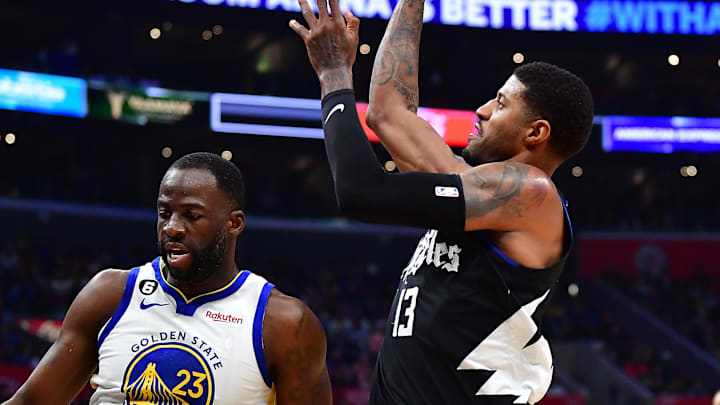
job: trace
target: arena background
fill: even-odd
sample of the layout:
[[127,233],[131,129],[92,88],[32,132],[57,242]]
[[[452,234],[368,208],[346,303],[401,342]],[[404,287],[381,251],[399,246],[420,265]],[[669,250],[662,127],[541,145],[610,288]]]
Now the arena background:
[[[319,99],[319,88],[301,42],[287,26],[293,2],[151,0],[146,1],[4,2],[0,5],[0,229],[0,401],[12,395],[50,345],[71,300],[93,274],[104,268],[129,268],[155,257],[155,200],[160,177],[174,159],[192,151],[222,153],[242,169],[246,180],[248,225],[239,245],[239,264],[267,277],[285,292],[302,298],[322,320],[329,341],[328,362],[336,404],[366,404],[371,375],[397,279],[422,231],[411,229],[358,224],[339,217],[322,140],[294,136],[317,133],[319,114],[312,101],[295,102],[289,98]],[[545,16],[513,25],[511,2],[505,2],[503,29],[468,26],[482,23],[482,10],[456,25],[444,24],[456,17],[438,16],[424,27],[420,71],[421,111],[434,124],[448,129],[447,139],[468,134],[447,123],[454,117],[467,120],[468,112],[490,99],[517,64],[541,60],[561,65],[581,75],[594,93],[598,118],[589,147],[558,170],[553,178],[568,200],[577,235],[575,249],[542,326],[555,354],[555,378],[543,404],[708,404],[720,385],[720,212],[717,208],[720,161],[712,151],[720,144],[720,128],[716,121],[613,119],[609,117],[720,117],[720,46],[720,6],[710,2],[667,1],[675,12],[651,10],[649,1],[573,1],[585,15],[576,32],[536,30],[548,26]],[[358,100],[366,103],[373,58],[387,22],[379,18],[363,18],[359,37],[369,53],[358,55],[354,73]],[[614,142],[637,151],[609,151],[602,131],[624,123],[646,132],[632,142]],[[666,136],[679,127],[703,136],[696,142],[679,139],[672,148]],[[350,2],[370,15],[383,4],[370,0]],[[388,154],[376,143],[378,158],[393,170]],[[76,80],[23,74],[18,71],[71,77]],[[276,99],[228,96],[217,93],[280,97]],[[540,8],[560,2],[533,0]],[[89,388],[74,403],[87,403]],[[491,2],[475,0],[486,12]]]

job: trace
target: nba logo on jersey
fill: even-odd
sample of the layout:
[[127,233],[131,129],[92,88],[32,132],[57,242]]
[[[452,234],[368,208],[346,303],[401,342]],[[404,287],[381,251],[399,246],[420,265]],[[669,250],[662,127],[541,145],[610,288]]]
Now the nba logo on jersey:
[[206,360],[192,347],[179,343],[163,343],[151,346],[139,353],[131,362],[126,370],[123,385],[123,390],[126,395],[126,405],[162,404],[173,405],[209,405],[213,403],[214,381],[211,369]]
[[446,197],[455,198],[459,197],[459,191],[456,187],[442,186],[436,186],[435,189],[435,195],[439,197]]

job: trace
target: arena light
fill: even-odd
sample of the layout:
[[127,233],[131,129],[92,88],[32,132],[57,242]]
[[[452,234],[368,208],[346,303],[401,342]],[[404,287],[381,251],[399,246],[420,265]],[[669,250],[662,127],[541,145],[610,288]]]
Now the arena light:
[[156,40],[160,38],[161,34],[161,30],[158,28],[155,27],[151,29],[149,34],[151,39]]
[[11,145],[15,143],[16,141],[16,135],[12,133],[8,133],[5,137],[5,142],[9,145]]
[[223,32],[224,31],[223,26],[218,24],[219,25],[214,25],[212,28],[212,33],[217,36],[221,35]]
[[385,162],[384,167],[387,172],[391,172],[395,170],[396,170],[397,166],[395,162],[393,160],[389,160]]
[[513,55],[513,62],[517,64],[520,64],[524,62],[525,58],[523,54],[519,52],[518,52]]
[[225,150],[221,153],[221,157],[226,160],[230,161],[232,159],[233,155],[231,151],[229,150]]
[[584,172],[582,167],[580,166],[575,166],[571,169],[571,173],[574,177],[578,178],[582,176]]
[[572,283],[568,285],[568,294],[572,297],[577,297],[580,291],[579,287],[576,283]]
[[167,146],[165,147],[163,147],[161,151],[161,155],[166,159],[171,157],[173,153],[173,151],[171,147]]
[[208,30],[204,30],[201,35],[203,40],[207,41],[211,40],[213,35],[212,31]]
[[370,53],[371,49],[370,45],[368,44],[363,44],[359,47],[359,51],[362,55],[366,55]]
[[680,60],[679,56],[675,54],[670,54],[667,59],[668,63],[672,66],[677,66],[680,64]]
[[689,165],[686,170],[688,178],[689,177],[695,177],[698,173],[698,169],[693,165]]

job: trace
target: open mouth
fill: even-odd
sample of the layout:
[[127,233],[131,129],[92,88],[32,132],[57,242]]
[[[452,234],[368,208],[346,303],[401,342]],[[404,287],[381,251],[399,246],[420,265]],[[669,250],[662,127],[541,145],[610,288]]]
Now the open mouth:
[[483,134],[483,131],[481,126],[479,122],[476,122],[474,125],[474,131],[470,133],[470,137],[471,139],[478,138],[482,138]]
[[169,263],[168,264],[175,268],[180,268],[188,266],[192,260],[192,256],[189,250],[184,246],[180,244],[176,243],[167,243],[165,246],[166,255]]

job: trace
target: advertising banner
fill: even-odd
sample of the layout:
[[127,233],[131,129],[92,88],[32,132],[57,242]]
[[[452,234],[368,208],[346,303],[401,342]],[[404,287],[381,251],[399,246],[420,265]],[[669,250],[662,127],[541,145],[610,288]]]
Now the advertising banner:
[[[211,96],[210,106],[211,128],[217,132],[280,136],[323,139],[321,115],[320,100],[237,94],[215,93]],[[472,111],[441,109],[418,107],[417,115],[426,120],[450,146],[463,147],[467,145],[469,136],[477,119],[476,113]],[[360,121],[369,139],[374,142],[379,141],[376,135],[365,125],[365,120],[368,104],[358,102],[356,105]]]
[[208,113],[208,106],[209,93],[181,91],[150,87],[143,89],[123,88],[109,84],[99,83],[92,83],[88,94],[89,102],[89,115],[98,118],[121,121],[139,125],[144,125],[150,123],[171,124],[192,122],[206,124]]
[[80,117],[84,117],[87,113],[87,105],[86,98],[87,86],[85,80],[77,78],[11,70],[0,69],[0,109],[27,111],[47,114]]
[[[705,1],[687,1],[673,0],[657,1],[617,0],[425,0],[424,21],[450,25],[512,30],[589,32],[643,33],[650,34],[712,35],[720,34],[720,3]],[[296,0],[170,0],[179,3],[194,3],[216,6],[240,7],[299,12],[300,8]],[[341,9],[350,9],[358,17],[389,19],[398,0],[340,0]],[[311,6],[316,7],[315,1],[310,1]]]
[[620,272],[632,278],[643,272],[657,272],[668,271],[671,277],[678,279],[685,279],[698,275],[710,277],[720,277],[720,265],[715,254],[720,248],[720,236],[700,236],[689,234],[609,234],[582,234],[580,240],[579,249],[582,275],[587,277],[606,272]]
[[668,117],[642,117],[620,116],[606,116],[601,119],[603,131],[603,149],[607,151],[634,151],[664,153],[671,153],[677,151],[710,152],[720,151],[720,118]]

